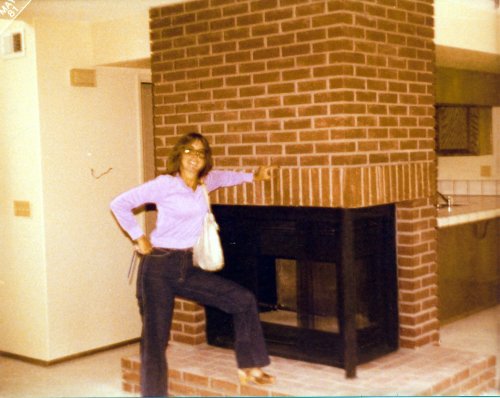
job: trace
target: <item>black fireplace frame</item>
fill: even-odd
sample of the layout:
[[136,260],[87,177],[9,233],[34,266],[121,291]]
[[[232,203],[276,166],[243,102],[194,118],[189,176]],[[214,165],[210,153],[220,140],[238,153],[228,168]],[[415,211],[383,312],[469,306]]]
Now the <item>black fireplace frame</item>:
[[[288,327],[262,322],[264,333],[270,354],[290,358],[345,368],[347,378],[356,377],[356,366],[396,350],[399,343],[399,332],[397,290],[397,282],[394,205],[387,205],[353,209],[298,207],[214,205],[213,210],[219,224],[227,266],[219,274],[243,285],[253,291],[258,300],[266,292],[265,285],[276,281],[266,278],[259,278],[261,267],[274,267],[266,258],[284,257],[292,258],[305,265],[300,272],[307,272],[307,261],[333,261],[336,265],[338,292],[337,297],[339,333]],[[373,282],[374,308],[380,320],[375,326],[362,331],[356,328],[357,299],[355,261],[361,256],[370,259],[369,264],[375,278]],[[207,306],[207,340],[209,344],[224,347],[233,347],[232,321],[228,314]],[[306,296],[298,300],[307,300]]]

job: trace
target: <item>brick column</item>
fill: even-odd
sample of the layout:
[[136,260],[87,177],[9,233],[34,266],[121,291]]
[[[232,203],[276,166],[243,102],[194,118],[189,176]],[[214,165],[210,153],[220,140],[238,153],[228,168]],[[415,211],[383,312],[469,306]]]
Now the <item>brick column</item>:
[[437,302],[437,293],[436,214],[436,208],[430,199],[413,200],[397,204],[397,250],[400,328],[400,343],[402,347],[415,348],[430,343],[436,343],[439,339],[439,328]]
[[[181,135],[192,130],[202,132],[211,143],[217,168],[251,169],[264,163],[279,166],[271,182],[221,190],[212,198],[215,203],[263,205],[342,207],[351,208],[398,202],[398,262],[400,271],[401,337],[403,345],[414,347],[437,340],[436,289],[428,284],[435,279],[435,238],[431,230],[433,226],[432,197],[435,187],[434,116],[434,53],[433,0],[195,0],[152,9],[150,13],[156,156],[157,172],[163,172],[169,148]],[[196,308],[187,328],[184,319],[174,325],[185,340],[187,330],[195,330],[192,340],[198,341],[202,325]]]

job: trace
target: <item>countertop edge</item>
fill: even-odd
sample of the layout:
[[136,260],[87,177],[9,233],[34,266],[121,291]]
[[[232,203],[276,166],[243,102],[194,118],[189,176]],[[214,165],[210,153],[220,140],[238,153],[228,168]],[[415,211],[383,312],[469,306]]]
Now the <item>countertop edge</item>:
[[437,217],[437,227],[446,227],[475,222],[480,221],[496,218],[500,216],[500,209],[494,209],[490,210],[479,211],[467,214],[463,214],[459,215],[442,217]]

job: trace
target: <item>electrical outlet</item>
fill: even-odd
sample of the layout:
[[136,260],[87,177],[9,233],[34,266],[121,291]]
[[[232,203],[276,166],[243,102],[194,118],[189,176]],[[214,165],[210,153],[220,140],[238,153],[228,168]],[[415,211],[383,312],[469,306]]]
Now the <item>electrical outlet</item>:
[[480,166],[480,176],[483,177],[491,177],[492,173],[491,166],[487,165],[484,165]]
[[16,201],[15,199],[14,204],[14,215],[20,217],[30,217],[31,215],[31,209],[30,202],[28,201]]

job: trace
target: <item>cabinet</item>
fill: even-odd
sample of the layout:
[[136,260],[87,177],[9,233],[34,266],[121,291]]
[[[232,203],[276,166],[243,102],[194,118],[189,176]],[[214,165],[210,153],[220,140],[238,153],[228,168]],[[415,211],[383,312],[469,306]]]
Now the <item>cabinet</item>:
[[492,153],[492,111],[491,107],[485,106],[438,104],[436,108],[437,151],[440,156],[459,155],[486,155]]
[[500,236],[500,218],[476,222],[438,229],[438,266],[439,300],[439,318],[441,322],[446,323],[463,317],[500,303],[500,260],[498,244]]

